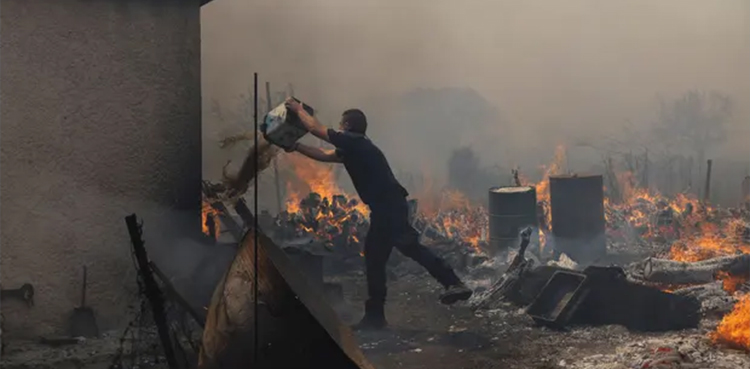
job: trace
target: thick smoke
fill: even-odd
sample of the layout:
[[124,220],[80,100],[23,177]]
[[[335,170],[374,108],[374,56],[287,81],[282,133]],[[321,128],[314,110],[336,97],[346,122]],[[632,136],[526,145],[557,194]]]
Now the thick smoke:
[[[320,116],[331,126],[337,122],[339,112],[348,107],[362,107],[371,119],[370,135],[384,148],[396,171],[428,175],[447,182],[447,164],[453,150],[471,146],[483,168],[520,166],[528,172],[549,161],[557,144],[566,145],[571,170],[588,170],[602,164],[602,156],[611,151],[616,140],[619,153],[642,149],[634,143],[646,140],[659,117],[659,101],[675,101],[689,91],[720,92],[733,100],[733,111],[726,123],[726,139],[705,153],[719,165],[730,161],[747,162],[750,112],[750,3],[741,0],[716,2],[692,0],[602,2],[594,0],[550,1],[360,1],[328,0],[302,3],[284,0],[268,3],[222,0],[213,2],[202,9],[203,82],[205,137],[208,146],[220,139],[219,131],[250,129],[249,119],[231,129],[218,123],[211,113],[212,100],[228,107],[239,106],[238,96],[251,88],[253,71],[279,89],[292,82],[296,94],[320,110]],[[228,159],[225,154],[213,153],[204,159],[209,177]],[[747,173],[736,173],[737,183]]]

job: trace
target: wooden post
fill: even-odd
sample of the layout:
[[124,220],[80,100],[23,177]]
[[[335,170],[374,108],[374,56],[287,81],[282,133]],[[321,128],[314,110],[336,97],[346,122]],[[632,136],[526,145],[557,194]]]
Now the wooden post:
[[[282,211],[282,205],[280,183],[280,178],[278,169],[277,158],[275,155],[273,158],[273,165],[275,184],[276,195],[277,205],[277,214],[280,214]],[[266,88],[267,112],[268,113],[272,110],[273,106],[272,105],[271,97],[270,82],[266,82],[265,86]]]
[[694,163],[693,158],[691,155],[687,160],[687,180],[688,178],[687,188],[690,190],[687,192],[693,193],[693,169]]
[[648,149],[646,149],[644,155],[644,162],[643,166],[642,179],[643,187],[647,190],[649,190],[649,164]]
[[711,178],[712,164],[712,160],[710,159],[708,160],[707,161],[707,166],[706,177],[704,193],[704,199],[703,197],[704,202],[708,202],[710,198],[710,188]]
[[152,272],[142,236],[142,229],[138,222],[136,215],[132,214],[125,218],[132,245],[133,252],[138,266],[138,270],[144,285],[144,292],[150,304],[155,325],[162,344],[166,360],[170,369],[179,369],[179,367],[171,340],[170,334],[164,308],[164,299]]

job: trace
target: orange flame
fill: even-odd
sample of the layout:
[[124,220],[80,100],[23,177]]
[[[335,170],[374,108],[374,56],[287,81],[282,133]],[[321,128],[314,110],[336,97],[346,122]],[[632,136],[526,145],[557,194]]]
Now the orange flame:
[[721,271],[717,274],[716,279],[722,281],[723,289],[730,294],[734,294],[742,285],[750,279],[748,275],[732,275],[727,272]]
[[711,339],[716,343],[725,344],[729,346],[750,351],[750,294],[746,294],[740,298],[730,313],[724,316],[717,328],[711,335]]
[[723,229],[713,223],[705,222],[697,226],[697,228],[692,234],[688,235],[677,241],[671,246],[669,257],[674,260],[681,261],[694,262],[722,256],[728,256],[738,254],[746,254],[750,253],[750,246],[742,242],[734,232],[735,222],[729,222]]
[[[202,202],[201,220],[202,232],[208,236],[214,237],[214,239],[218,239],[220,232],[220,222],[218,218],[219,213],[216,209],[212,207],[210,203],[204,198]],[[209,218],[213,221],[214,225],[214,234],[212,234],[208,224],[209,222]]]

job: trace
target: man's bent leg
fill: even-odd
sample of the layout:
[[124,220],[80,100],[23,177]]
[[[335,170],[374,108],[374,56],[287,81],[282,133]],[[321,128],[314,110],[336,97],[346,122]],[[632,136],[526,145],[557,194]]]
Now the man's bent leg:
[[394,245],[401,253],[415,261],[422,266],[441,284],[446,287],[460,283],[460,280],[451,267],[448,266],[442,258],[434,254],[426,247],[419,242],[419,235],[415,230],[411,229],[404,232],[397,237]]
[[442,303],[449,304],[468,299],[473,292],[465,286],[457,276],[452,268],[448,266],[442,258],[436,255],[419,242],[419,235],[413,228],[409,227],[406,231],[402,232],[396,239],[395,247],[406,256],[414,260],[421,265],[440,283],[447,289],[440,297]]

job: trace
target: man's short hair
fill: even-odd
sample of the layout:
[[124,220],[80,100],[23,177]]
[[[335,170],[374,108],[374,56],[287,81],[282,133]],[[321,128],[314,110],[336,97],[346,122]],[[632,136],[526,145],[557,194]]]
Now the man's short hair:
[[365,134],[367,129],[367,120],[365,114],[359,109],[349,109],[344,111],[342,115],[342,121],[346,123],[348,127],[348,131],[356,133]]

